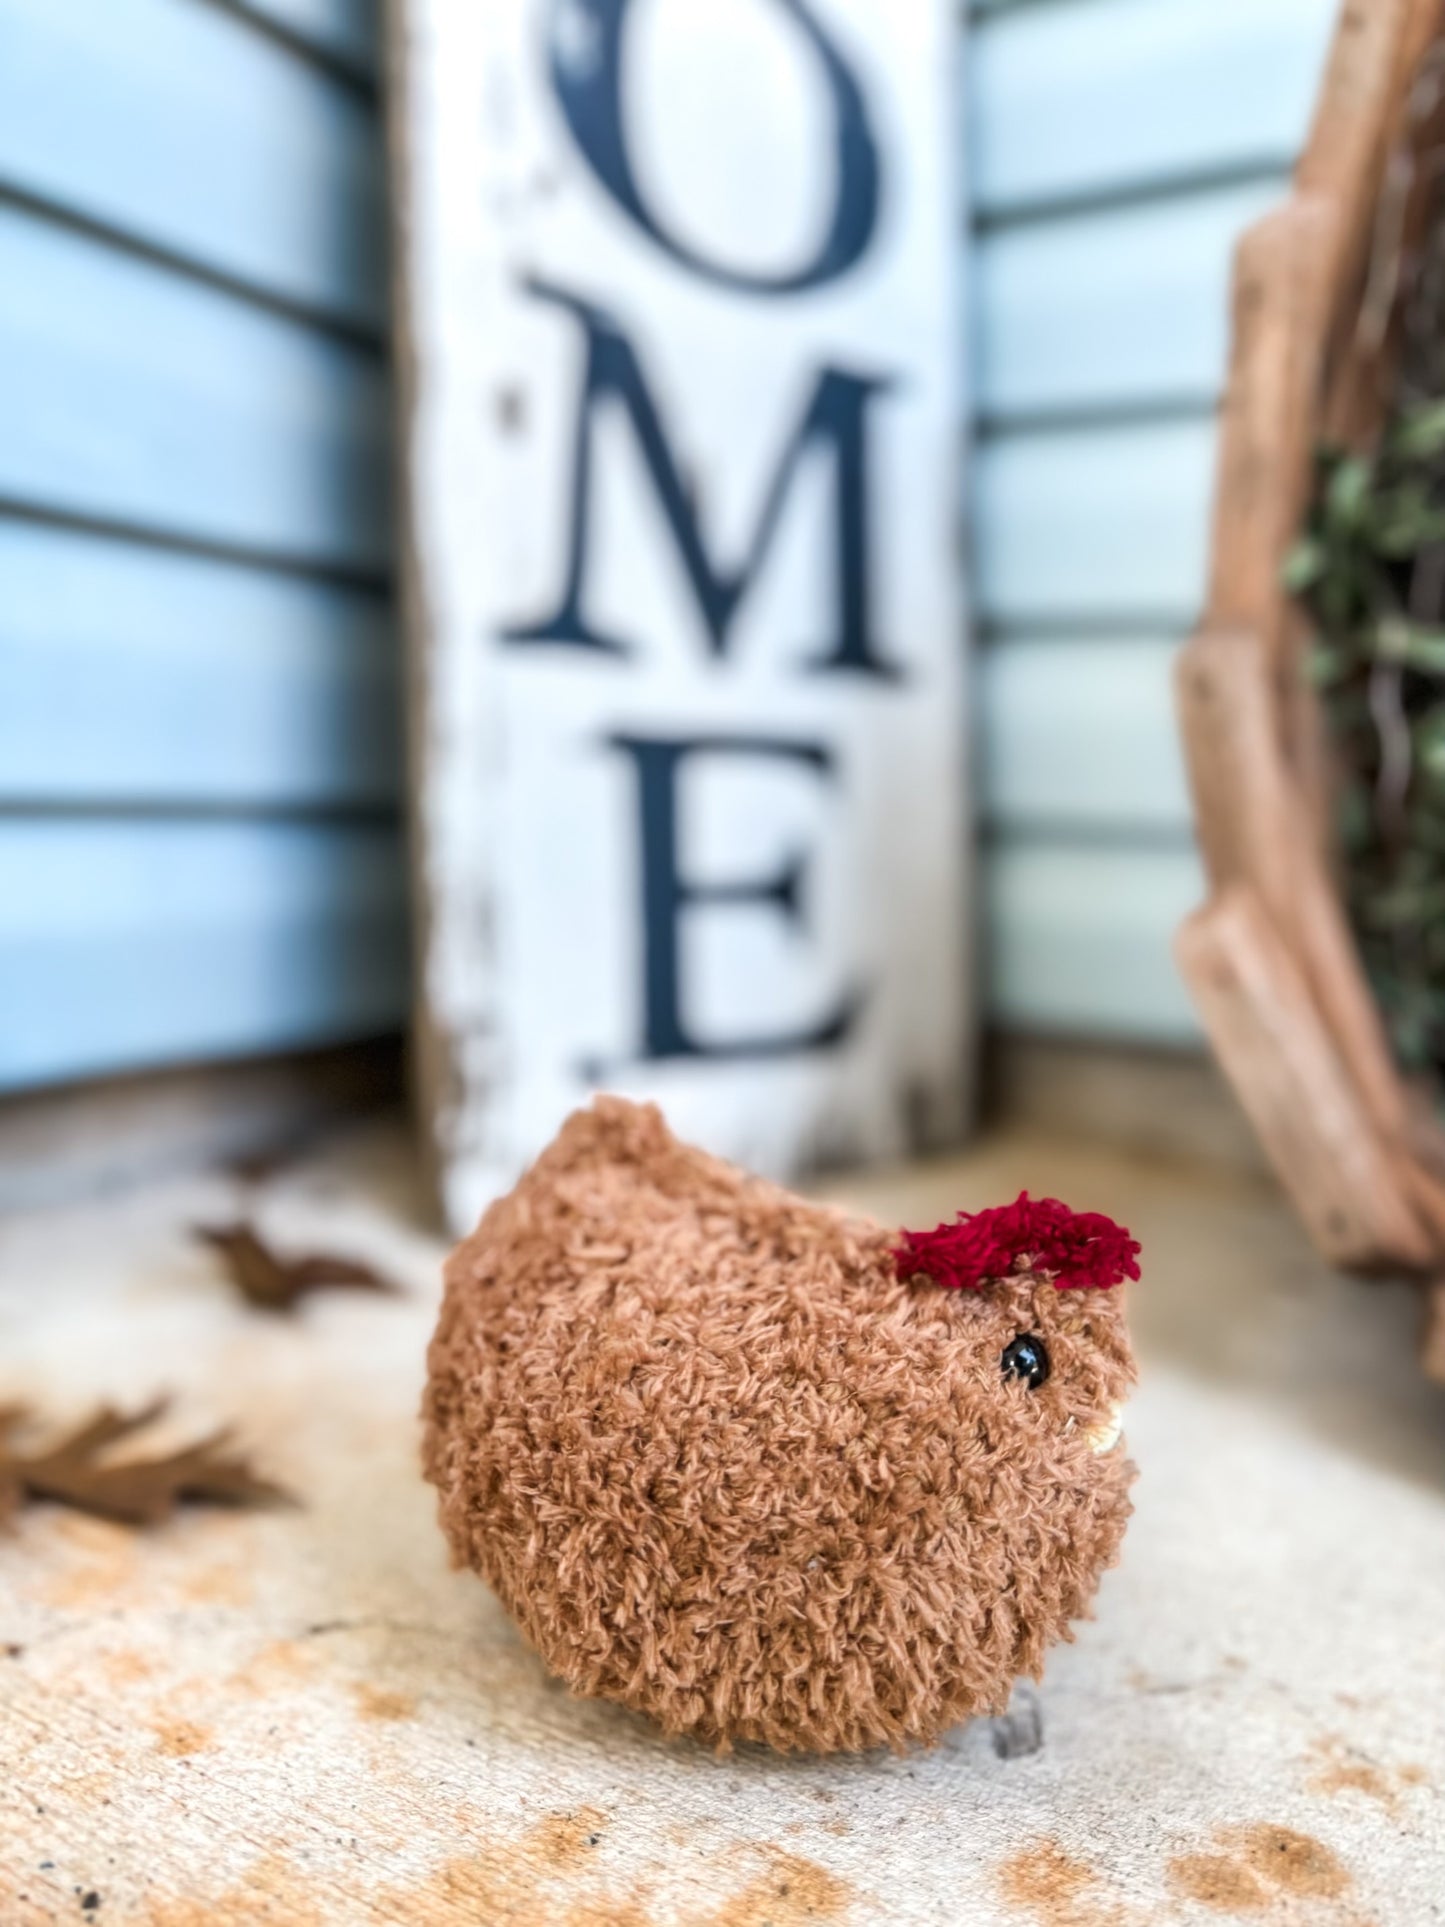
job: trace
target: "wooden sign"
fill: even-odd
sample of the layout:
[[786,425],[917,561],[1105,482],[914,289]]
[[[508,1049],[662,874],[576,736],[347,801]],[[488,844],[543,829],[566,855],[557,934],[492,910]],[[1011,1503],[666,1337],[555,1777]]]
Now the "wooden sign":
[[890,1155],[958,1133],[968,1109],[970,996],[964,632],[958,515],[962,456],[957,8],[943,0],[510,0],[399,0],[392,26],[415,728],[423,1085],[450,1219],[463,1226],[595,1087],[657,1098],[681,1134],[780,1175],[822,1160]]

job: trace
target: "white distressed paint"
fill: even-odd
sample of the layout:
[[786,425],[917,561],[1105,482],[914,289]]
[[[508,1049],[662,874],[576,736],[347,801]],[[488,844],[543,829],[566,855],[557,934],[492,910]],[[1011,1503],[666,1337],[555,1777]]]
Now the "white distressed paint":
[[[419,387],[410,426],[414,545],[426,618],[419,851],[428,936],[423,996],[449,1068],[437,1119],[449,1216],[460,1225],[534,1153],[594,1082],[660,1099],[683,1134],[779,1174],[830,1151],[896,1156],[921,1113],[939,1136],[962,1125],[968,1084],[967,818],[957,498],[960,447],[956,11],[943,0],[914,0],[884,12],[859,0],[695,0],[637,6],[628,28],[624,123],[645,198],[696,253],[764,277],[808,255],[834,208],[833,97],[806,23],[814,19],[860,84],[882,165],[877,224],[868,250],[832,282],[787,297],[737,291],[688,269],[622,214],[585,160],[548,79],[549,49],[575,82],[604,60],[606,5],[500,0],[484,9],[410,0],[401,6],[407,282]],[[524,290],[539,277],[611,313],[631,344],[695,503],[701,542],[719,571],[747,556],[772,477],[825,366],[894,383],[868,403],[875,652],[899,677],[807,672],[837,633],[830,452],[811,450],[784,500],[772,550],[739,604],[725,661],[715,657],[633,428],[615,397],[602,407],[595,437],[592,536],[582,608],[593,626],[628,641],[628,658],[503,643],[499,632],[557,607],[565,573],[584,336],[576,319]],[[805,1031],[857,993],[858,1015],[842,1043],[782,1055],[642,1060],[645,966],[637,767],[608,738],[766,737],[819,746],[832,773],[800,760],[712,753],[678,776],[679,868],[698,884],[762,883],[801,862],[801,915],[760,900],[698,905],[682,915],[682,999],[690,1031],[708,1044]]]

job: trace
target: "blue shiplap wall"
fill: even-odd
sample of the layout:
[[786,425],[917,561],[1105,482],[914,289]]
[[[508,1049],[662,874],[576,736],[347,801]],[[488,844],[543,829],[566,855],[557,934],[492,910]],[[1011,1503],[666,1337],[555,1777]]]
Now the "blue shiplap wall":
[[[0,1087],[366,1034],[399,1022],[405,1003],[405,905],[399,813],[399,653],[392,604],[383,155],[371,0],[0,0]],[[1277,197],[1304,130],[1333,14],[1332,0],[1008,0],[974,10],[965,127],[976,208],[971,343],[979,430],[974,481],[992,1010],[1011,1027],[1169,1039],[1194,1035],[1167,953],[1171,927],[1200,894],[1168,695],[1168,662],[1201,597],[1215,408],[1226,353],[1226,261],[1238,229]]]
[[1169,953],[1173,927],[1202,894],[1168,684],[1173,653],[1195,618],[1204,589],[1216,413],[1226,364],[1228,256],[1240,230],[1279,198],[1307,125],[1335,13],[1334,0],[1000,0],[973,11],[967,129],[975,210],[972,351],[977,421],[974,514],[981,662],[989,1002],[997,1022],[1020,1030],[1186,1042],[1198,1034]]
[[0,1086],[14,1088],[151,1064],[324,1042],[394,1027],[405,1001],[405,888],[399,827],[399,654],[392,608],[384,158],[373,75],[376,16],[358,0],[0,0]]

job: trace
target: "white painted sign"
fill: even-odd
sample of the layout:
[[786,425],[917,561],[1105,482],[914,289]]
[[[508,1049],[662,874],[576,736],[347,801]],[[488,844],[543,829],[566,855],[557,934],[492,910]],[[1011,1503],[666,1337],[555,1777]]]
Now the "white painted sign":
[[463,1226],[594,1087],[656,1097],[685,1136],[777,1174],[836,1157],[891,1156],[959,1132],[968,1106],[971,1015],[965,644],[960,557],[962,217],[956,0],[398,0],[393,28],[417,714],[423,1054],[449,1217]]

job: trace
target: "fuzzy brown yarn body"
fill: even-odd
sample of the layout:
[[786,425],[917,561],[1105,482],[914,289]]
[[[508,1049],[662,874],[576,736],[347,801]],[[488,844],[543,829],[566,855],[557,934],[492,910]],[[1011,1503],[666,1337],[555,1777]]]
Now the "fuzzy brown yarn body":
[[[828,1751],[932,1740],[964,1717],[1003,1709],[1018,1675],[1039,1673],[1046,1649],[1083,1613],[1124,1532],[1133,1467],[1098,1430],[1133,1378],[1119,1291],[1068,1291],[1026,1274],[966,1292],[897,1277],[886,1230],[810,1203],[675,1141],[656,1110],[606,1098],[572,1117],[542,1157],[450,1258],[425,1399],[425,1462],[454,1558],[486,1577],[551,1669],[579,1693],[612,1698],[713,1744],[756,1740],[784,1750]],[[1001,1353],[1022,1332],[1044,1338],[1053,1369],[1037,1390],[1001,1372]]]

